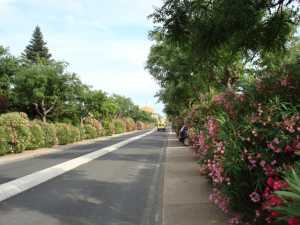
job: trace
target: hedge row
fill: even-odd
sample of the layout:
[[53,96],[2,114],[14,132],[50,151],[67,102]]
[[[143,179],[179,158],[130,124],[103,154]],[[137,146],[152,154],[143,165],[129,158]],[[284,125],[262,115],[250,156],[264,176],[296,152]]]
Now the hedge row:
[[89,117],[84,119],[80,127],[76,127],[70,124],[62,123],[46,123],[36,120],[30,121],[25,113],[14,112],[0,115],[0,155],[4,155],[10,153],[19,153],[25,150],[32,150],[45,147],[51,147],[57,144],[64,145],[86,139],[91,139],[106,135],[117,134],[138,129],[144,129],[150,127],[142,122],[135,123],[131,118],[120,119],[116,119],[110,122],[109,121],[103,122],[103,128],[101,124],[98,120]]
[[[286,66],[285,71],[275,75],[263,77],[245,84],[241,87],[242,92],[234,90],[226,90],[212,96],[210,101],[191,118],[191,123],[193,127],[190,131],[191,143],[196,156],[199,160],[201,174],[206,175],[214,187],[210,199],[225,212],[233,216],[229,224],[241,224],[262,225],[266,224],[291,225],[300,225],[300,179],[296,178],[294,171],[298,171],[300,177],[300,169],[295,169],[295,163],[299,168],[300,156],[300,106],[299,93],[300,88],[299,63],[296,68]],[[288,182],[284,174],[293,175],[295,182]],[[278,198],[278,191],[282,192]]]

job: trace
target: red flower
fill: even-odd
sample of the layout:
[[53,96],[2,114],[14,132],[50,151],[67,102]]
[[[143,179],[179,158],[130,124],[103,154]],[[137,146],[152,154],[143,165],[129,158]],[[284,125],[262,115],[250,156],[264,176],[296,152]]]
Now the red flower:
[[271,177],[269,177],[267,181],[268,186],[273,187],[274,181],[275,180]]
[[271,213],[271,217],[275,218],[273,217],[279,217],[280,215],[280,213],[276,211],[272,211]]
[[281,204],[282,204],[282,199],[275,195],[271,195],[268,200],[268,205],[273,206],[277,206]]
[[289,225],[298,225],[300,222],[298,218],[294,217],[290,218],[289,218],[287,222],[288,222]]
[[278,190],[280,190],[288,188],[288,183],[284,181],[275,181],[273,184],[273,189],[277,191]]
[[294,149],[289,145],[288,145],[284,148],[284,152],[287,153],[294,153]]
[[268,199],[271,194],[271,189],[268,187],[266,187],[263,193],[263,197],[266,199]]

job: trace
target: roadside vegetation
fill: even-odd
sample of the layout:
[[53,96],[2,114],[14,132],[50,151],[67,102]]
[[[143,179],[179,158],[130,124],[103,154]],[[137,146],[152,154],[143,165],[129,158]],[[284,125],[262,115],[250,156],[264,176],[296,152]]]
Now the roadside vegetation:
[[96,138],[101,136],[148,128],[154,121],[150,114],[143,111],[128,98],[117,95],[110,95],[100,90],[95,90],[81,82],[77,74],[67,71],[67,62],[59,62],[54,59],[50,53],[43,38],[40,28],[36,27],[29,45],[25,49],[21,57],[16,57],[10,54],[8,49],[0,46],[0,155],[11,153],[17,153],[29,149],[31,150],[44,147],[50,147],[57,144],[66,144],[75,142],[86,139]]
[[162,87],[157,95],[166,106],[165,110],[176,131],[184,124],[188,125],[193,152],[198,161],[201,175],[206,176],[212,185],[211,201],[218,205],[230,217],[229,224],[266,225],[264,224],[291,225],[300,224],[300,212],[299,197],[300,183],[299,179],[300,141],[300,43],[297,36],[297,31],[299,22],[298,1],[288,0],[257,1],[251,0],[187,1],[181,0],[166,0],[161,8],[156,9],[150,17],[156,24],[149,37],[154,41],[146,67]]

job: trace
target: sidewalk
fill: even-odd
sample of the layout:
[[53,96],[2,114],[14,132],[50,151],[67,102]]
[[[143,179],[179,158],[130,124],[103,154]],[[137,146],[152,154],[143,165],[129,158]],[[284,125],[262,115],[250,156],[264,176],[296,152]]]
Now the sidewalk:
[[198,174],[198,167],[191,153],[187,147],[183,147],[177,140],[176,136],[173,134],[169,134],[168,145],[166,156],[164,181],[163,200],[163,225],[225,225],[227,220],[224,214],[209,201],[209,196],[210,188],[206,179]]

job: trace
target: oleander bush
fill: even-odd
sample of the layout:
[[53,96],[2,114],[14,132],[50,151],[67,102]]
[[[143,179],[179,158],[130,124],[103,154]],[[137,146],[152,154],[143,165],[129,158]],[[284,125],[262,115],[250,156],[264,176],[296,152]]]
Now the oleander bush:
[[123,120],[125,123],[127,133],[128,132],[136,130],[136,124],[132,118],[124,118]]
[[[79,128],[67,123],[49,123],[38,120],[30,121],[25,113],[16,113],[8,113],[0,115],[0,155],[4,155],[10,153],[18,153],[27,150],[32,150],[45,147],[51,147],[57,144],[64,145],[86,139],[93,139],[103,135],[109,135],[122,133],[129,129],[130,131],[136,128],[136,126],[133,120],[129,118],[123,119],[105,120],[102,127],[101,123],[92,117],[88,117],[84,118],[83,123]],[[144,129],[144,125],[141,125],[140,129]]]
[[213,187],[211,200],[232,217],[229,224],[258,225],[300,225],[299,214],[286,214],[283,220],[279,212],[273,210],[284,206],[293,207],[293,200],[286,201],[277,195],[278,191],[290,188],[282,175],[286,171],[290,172],[299,160],[300,144],[300,46],[298,29],[299,25],[299,1],[288,0],[276,1],[243,1],[239,0],[229,1],[224,0],[212,1],[185,1],[169,0],[150,15],[155,25],[149,35],[154,42],[151,48],[146,67],[160,86],[157,96],[165,105],[165,111],[177,132],[183,124],[192,129],[190,132],[194,153],[200,165],[200,173],[208,178]]
[[39,122],[35,121],[30,121],[28,125],[29,125],[29,129],[31,134],[30,137],[30,139],[27,146],[26,145],[26,149],[31,150],[37,149],[40,148],[45,147],[45,136],[44,131]]
[[80,140],[80,130],[76,127],[73,126],[69,124],[60,123],[56,123],[58,124],[55,124],[56,129],[56,133],[58,141],[58,144],[63,145],[75,142]]
[[3,114],[0,117],[0,127],[2,127],[4,135],[5,133],[8,134],[5,138],[8,138],[7,143],[9,147],[9,152],[21,152],[25,150],[28,145],[30,141],[30,137],[31,135],[29,127],[29,121],[26,114],[14,112],[15,113],[11,113]]
[[6,154],[10,152],[11,150],[11,145],[10,147],[9,142],[10,138],[9,135],[7,131],[4,127],[0,127],[0,154],[1,156]]
[[82,140],[87,139],[93,139],[97,137],[98,137],[98,133],[96,128],[91,125],[87,124],[80,127],[82,128],[80,128],[81,134],[81,138]]
[[97,137],[103,136],[104,134],[103,128],[101,122],[93,117],[92,116],[88,116],[83,119],[83,124],[85,125],[89,125],[93,127],[94,129],[95,127]]
[[293,169],[289,170],[287,170],[284,174],[284,181],[281,182],[285,185],[281,185],[284,186],[281,191],[276,191],[275,194],[281,199],[282,203],[280,206],[274,208],[274,213],[278,212],[277,215],[279,220],[284,220],[288,222],[288,224],[299,224],[300,222],[300,162],[298,162]]
[[110,120],[103,120],[102,125],[103,123],[104,135],[109,136],[113,134],[114,134],[114,128],[115,130],[114,126],[114,122],[113,124]]
[[51,147],[57,144],[58,144],[58,142],[57,138],[55,125],[51,123],[46,123],[41,121],[37,121],[41,127],[42,128],[44,137],[43,136],[44,142],[44,147]]
[[118,134],[122,133],[126,131],[126,126],[125,122],[121,119],[115,119],[112,121],[114,128],[114,134]]
[[192,135],[194,151],[199,160],[201,174],[206,175],[214,186],[210,199],[215,203],[225,212],[234,212],[234,217],[230,220],[230,224],[290,224],[291,218],[286,218],[286,221],[276,220],[279,215],[273,208],[283,205],[283,200],[274,193],[279,190],[287,188],[287,184],[282,176],[282,172],[291,167],[300,159],[300,101],[299,97],[300,79],[298,72],[288,70],[279,74],[265,77],[243,85],[243,92],[228,90],[215,94],[207,104],[204,110],[199,109],[196,128],[198,135]]
[[144,129],[144,123],[140,121],[137,121],[136,124],[137,129],[140,130]]

